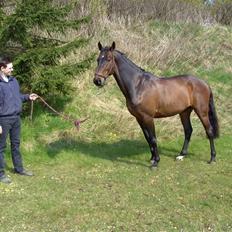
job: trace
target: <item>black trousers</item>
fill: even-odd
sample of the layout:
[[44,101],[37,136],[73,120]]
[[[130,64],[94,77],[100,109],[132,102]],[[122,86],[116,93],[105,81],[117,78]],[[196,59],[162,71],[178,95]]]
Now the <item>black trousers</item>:
[[22,157],[19,149],[20,145],[20,135],[21,123],[20,116],[16,116],[14,117],[10,117],[4,118],[0,117],[0,125],[2,128],[2,134],[0,134],[0,176],[4,175],[5,171],[4,172],[5,166],[4,153],[6,146],[6,141],[9,134],[10,136],[12,161],[14,166],[14,170],[17,172],[22,172],[23,170]]

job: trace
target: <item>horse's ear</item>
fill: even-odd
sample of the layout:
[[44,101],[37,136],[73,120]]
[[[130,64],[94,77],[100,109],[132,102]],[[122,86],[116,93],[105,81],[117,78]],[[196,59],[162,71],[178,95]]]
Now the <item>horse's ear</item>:
[[99,40],[98,45],[98,47],[101,52],[102,49],[102,45]]
[[116,45],[114,41],[113,42],[110,49],[111,49],[112,52],[115,48],[116,46]]

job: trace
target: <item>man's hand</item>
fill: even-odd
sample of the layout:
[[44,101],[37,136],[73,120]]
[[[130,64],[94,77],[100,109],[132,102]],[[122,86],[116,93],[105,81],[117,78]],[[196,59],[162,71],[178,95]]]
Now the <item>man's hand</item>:
[[38,97],[38,95],[34,93],[33,93],[29,95],[29,99],[32,101],[36,100]]

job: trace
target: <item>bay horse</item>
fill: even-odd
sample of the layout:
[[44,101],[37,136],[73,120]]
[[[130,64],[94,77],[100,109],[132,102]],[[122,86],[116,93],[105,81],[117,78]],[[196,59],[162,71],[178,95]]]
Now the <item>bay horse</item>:
[[202,80],[190,75],[181,75],[170,77],[157,77],[139,67],[125,56],[123,53],[115,49],[115,42],[110,46],[103,47],[99,41],[98,46],[100,53],[97,59],[97,66],[93,81],[95,85],[102,87],[109,76],[113,75],[119,87],[126,99],[126,104],[129,111],[136,119],[142,130],[150,148],[151,156],[151,161],[152,167],[157,167],[160,158],[158,153],[154,122],[152,119],[173,116],[179,113],[184,130],[185,137],[182,149],[176,159],[181,160],[187,155],[190,138],[193,130],[191,125],[190,114],[194,110],[204,127],[210,144],[211,156],[208,163],[216,162],[216,152],[214,144],[214,139],[219,136],[219,129],[217,116],[214,104],[213,95],[210,87]]

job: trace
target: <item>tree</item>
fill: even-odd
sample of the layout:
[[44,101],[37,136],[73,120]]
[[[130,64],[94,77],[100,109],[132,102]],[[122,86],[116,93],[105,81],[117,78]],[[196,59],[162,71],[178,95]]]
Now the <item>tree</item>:
[[[22,0],[18,1],[2,1],[0,5],[0,53],[10,55],[14,61],[15,73],[25,91],[33,91],[46,96],[46,98],[53,97],[61,94],[66,95],[70,93],[70,77],[75,75],[88,68],[93,58],[93,54],[86,58],[83,62],[67,65],[60,65],[59,60],[62,56],[66,56],[70,52],[84,46],[88,43],[88,38],[78,38],[72,41],[63,41],[55,38],[57,32],[64,34],[70,28],[77,30],[82,25],[91,21],[89,16],[76,19],[69,19],[68,16],[77,3],[72,2],[61,6],[56,5],[49,0]],[[10,4],[11,13],[6,12],[6,4]]]

